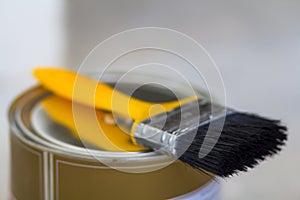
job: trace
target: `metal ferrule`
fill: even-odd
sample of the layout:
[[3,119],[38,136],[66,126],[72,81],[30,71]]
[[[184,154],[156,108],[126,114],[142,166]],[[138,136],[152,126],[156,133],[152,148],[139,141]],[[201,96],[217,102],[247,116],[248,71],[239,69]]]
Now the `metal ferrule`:
[[158,149],[168,153],[176,157],[180,152],[176,152],[175,146],[179,138],[187,140],[192,141],[197,131],[198,127],[206,124],[222,116],[226,115],[226,108],[215,104],[211,104],[209,101],[201,99],[185,104],[170,111],[166,113],[159,114],[139,123],[136,127],[134,134],[135,139],[138,144],[154,149],[158,150]]

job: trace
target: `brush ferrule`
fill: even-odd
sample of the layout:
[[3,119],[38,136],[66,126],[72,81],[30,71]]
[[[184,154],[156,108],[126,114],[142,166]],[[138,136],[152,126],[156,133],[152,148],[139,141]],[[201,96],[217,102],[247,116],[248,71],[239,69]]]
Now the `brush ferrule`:
[[159,114],[141,122],[137,125],[134,134],[134,136],[138,144],[154,149],[159,149],[172,155],[176,156],[181,153],[177,151],[175,147],[177,140],[183,138],[192,141],[197,131],[198,127],[207,123],[218,116],[225,116],[221,113],[225,113],[225,108],[221,106],[213,104],[206,100],[201,99],[190,102],[174,109],[166,113]]
[[135,138],[137,142],[141,145],[148,147],[152,149],[160,149],[166,152],[173,154],[172,150],[176,137],[177,136],[173,134],[154,127],[148,124],[143,123],[139,123],[136,128],[135,131]]

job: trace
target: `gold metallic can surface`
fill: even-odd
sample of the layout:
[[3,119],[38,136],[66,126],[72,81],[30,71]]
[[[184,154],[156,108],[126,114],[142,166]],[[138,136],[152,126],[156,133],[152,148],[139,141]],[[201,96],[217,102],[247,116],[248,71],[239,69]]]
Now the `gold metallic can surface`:
[[[93,155],[70,139],[69,145],[67,140],[62,141],[67,145],[60,145],[41,136],[38,129],[34,128],[34,124],[40,122],[33,122],[34,115],[42,100],[52,95],[40,87],[36,87],[21,95],[12,105],[9,112],[9,117],[11,137],[11,191],[13,199],[24,200],[38,200],[43,199],[48,200],[115,199],[177,199],[195,199],[199,200],[210,199],[214,200],[219,198],[219,184],[210,176],[197,170],[193,169],[179,161],[176,161],[165,167],[159,168],[169,160],[165,156],[150,152],[111,152],[99,150],[93,150]],[[140,171],[139,173],[131,173],[108,166],[100,162],[97,156],[109,163],[115,164],[125,169],[132,169]],[[59,130],[50,124],[47,124],[47,129],[56,133]],[[151,168],[156,169],[149,172],[145,172]]]

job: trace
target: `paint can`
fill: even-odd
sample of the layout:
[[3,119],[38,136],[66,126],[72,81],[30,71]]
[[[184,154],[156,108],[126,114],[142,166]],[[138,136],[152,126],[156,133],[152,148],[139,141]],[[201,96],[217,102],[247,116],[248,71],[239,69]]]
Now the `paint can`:
[[[87,199],[91,200],[106,199],[183,199],[212,200],[219,199],[219,183],[207,174],[191,168],[178,160],[166,166],[164,164],[169,161],[167,156],[150,151],[140,152],[112,152],[99,149],[86,149],[79,141],[67,134],[68,130],[64,126],[56,124],[50,119],[43,115],[42,102],[53,95],[41,87],[37,86],[27,91],[14,101],[9,112],[9,117],[11,140],[11,189],[12,199],[25,200],[76,200]],[[117,168],[111,166],[119,166]],[[136,173],[129,172],[131,170]]]

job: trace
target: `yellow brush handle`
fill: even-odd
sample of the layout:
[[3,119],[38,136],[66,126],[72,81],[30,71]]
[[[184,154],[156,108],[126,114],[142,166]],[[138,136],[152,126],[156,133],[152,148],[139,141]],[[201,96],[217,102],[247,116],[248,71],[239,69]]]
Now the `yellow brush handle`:
[[137,99],[120,92],[105,84],[92,79],[86,76],[78,74],[72,71],[60,68],[46,67],[36,68],[33,72],[35,76],[43,86],[56,94],[67,99],[72,100],[90,106],[94,106],[100,109],[117,112],[122,115],[127,116],[134,120],[139,121],[150,117],[149,111],[151,107],[151,115],[153,115],[170,110],[183,104],[196,99],[196,96],[189,97],[178,101],[174,101],[160,104],[162,106],[152,106],[155,104]]
[[[43,99],[41,103],[43,107],[48,115],[53,120],[61,124],[70,129],[70,130],[76,138],[81,139],[104,150],[111,151],[143,151],[148,149],[138,145],[134,145],[131,141],[131,137],[120,129],[116,124],[109,124],[105,122],[104,118],[110,115],[99,110],[95,110],[90,107],[82,105],[76,105],[76,112],[80,112],[80,115],[76,115],[76,119],[74,119],[72,108],[72,102],[57,96],[53,95]],[[94,121],[92,117],[96,111],[96,117]]]

